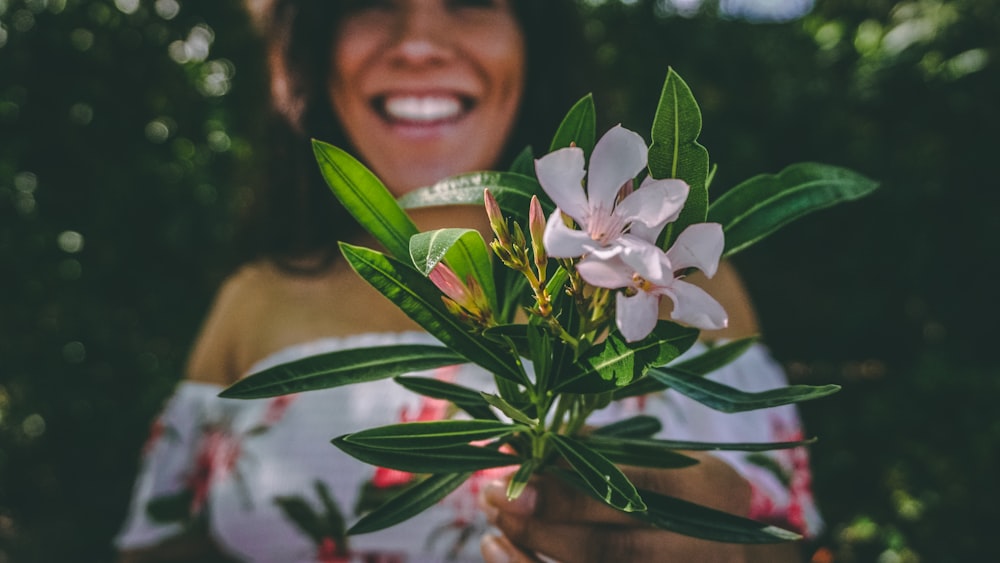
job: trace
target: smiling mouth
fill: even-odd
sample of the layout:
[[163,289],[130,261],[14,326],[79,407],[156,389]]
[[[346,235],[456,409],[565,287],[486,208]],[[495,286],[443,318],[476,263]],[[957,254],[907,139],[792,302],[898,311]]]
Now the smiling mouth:
[[391,124],[410,125],[432,125],[448,123],[458,121],[470,111],[475,104],[473,99],[465,96],[451,95],[382,95],[373,99],[372,104],[375,110],[380,116]]

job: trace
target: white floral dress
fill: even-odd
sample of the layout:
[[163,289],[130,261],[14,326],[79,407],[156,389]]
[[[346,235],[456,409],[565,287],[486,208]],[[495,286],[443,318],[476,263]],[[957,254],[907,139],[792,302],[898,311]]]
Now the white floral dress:
[[[218,398],[220,386],[182,381],[153,426],[143,457],[126,523],[114,542],[121,549],[149,547],[192,526],[203,526],[224,552],[241,561],[282,563],[348,561],[412,562],[480,561],[478,538],[490,528],[476,508],[477,491],[486,481],[506,474],[511,469],[483,470],[434,507],[408,521],[383,531],[346,538],[343,531],[355,520],[411,480],[411,474],[369,466],[346,455],[329,443],[331,438],[365,428],[405,421],[438,419],[447,415],[447,403],[417,395],[388,380],[269,399],[244,401]],[[721,414],[670,391],[614,403],[590,419],[598,425],[644,412],[663,421],[661,437],[683,440],[730,442],[765,442],[799,440],[803,435],[796,409],[790,406],[738,414]],[[759,454],[740,452],[717,453],[752,483],[752,517],[813,536],[822,525],[811,495],[807,451],[799,448]],[[401,332],[324,339],[290,347],[258,363],[251,372],[325,351],[393,344],[434,344],[433,337],[421,332]],[[762,346],[756,345],[737,360],[710,377],[752,392],[785,385],[784,374]],[[493,389],[493,377],[473,365],[437,369],[429,375],[481,390]]]

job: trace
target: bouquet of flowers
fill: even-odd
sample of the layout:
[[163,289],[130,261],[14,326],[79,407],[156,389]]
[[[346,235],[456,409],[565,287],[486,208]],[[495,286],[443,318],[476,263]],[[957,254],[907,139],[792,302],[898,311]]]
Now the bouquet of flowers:
[[[754,543],[797,540],[795,533],[634,487],[618,464],[678,469],[698,462],[680,451],[729,449],[754,451],[802,446],[805,442],[734,444],[683,442],[651,438],[662,426],[654,417],[638,416],[595,429],[587,426],[588,415],[612,402],[669,388],[720,412],[741,412],[815,399],[835,392],[839,387],[797,385],[750,394],[702,377],[740,355],[754,339],[734,340],[679,363],[673,361],[696,342],[700,329],[724,328],[727,313],[708,293],[683,278],[697,269],[711,278],[721,258],[747,248],[786,223],[815,210],[871,193],[877,184],[853,171],[808,162],[746,180],[709,205],[708,188],[713,175],[707,150],[696,141],[701,129],[701,113],[686,83],[671,69],[663,86],[648,148],[640,135],[618,126],[597,139],[594,103],[589,95],[572,107],[555,134],[548,154],[535,161],[527,148],[508,172],[477,172],[450,178],[396,200],[373,173],[341,149],[317,141],[313,144],[320,168],[336,197],[387,252],[341,243],[342,254],[359,275],[441,342],[442,346],[398,345],[340,351],[299,360],[250,375],[223,391],[222,397],[260,398],[389,378],[415,393],[451,402],[468,417],[390,425],[336,437],[332,444],[358,459],[385,468],[426,475],[357,522],[348,533],[364,533],[394,525],[435,504],[480,469],[515,466],[507,494],[515,499],[535,472],[551,473],[607,504],[655,526],[718,541]],[[403,208],[484,203],[495,238],[489,245],[478,231],[452,228],[419,233]],[[481,392],[448,382],[405,374],[470,361],[494,374],[496,392]],[[672,300],[672,320],[658,320],[661,299]]]

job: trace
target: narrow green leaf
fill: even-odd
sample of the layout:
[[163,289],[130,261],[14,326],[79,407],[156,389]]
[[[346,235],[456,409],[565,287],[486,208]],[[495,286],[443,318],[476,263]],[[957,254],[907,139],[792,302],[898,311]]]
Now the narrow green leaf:
[[536,422],[504,399],[498,395],[495,395],[483,392],[481,394],[482,398],[490,404],[498,409],[504,414],[513,420],[532,427]]
[[689,87],[671,67],[667,73],[654,119],[651,134],[652,143],[648,153],[650,175],[656,179],[677,178],[686,182],[690,188],[684,208],[676,221],[667,227],[663,248],[668,248],[673,241],[688,225],[705,221],[708,205],[707,179],[709,172],[709,153],[697,140],[702,128],[701,112]]
[[475,418],[479,419],[496,420],[496,416],[478,391],[452,383],[432,378],[422,377],[409,377],[399,376],[393,379],[406,389],[422,395],[451,402]]
[[493,342],[507,346],[512,346],[522,357],[529,357],[530,352],[528,342],[527,329],[527,325],[522,323],[513,323],[494,326],[483,331],[483,336],[487,338]]
[[437,503],[467,480],[473,473],[440,474],[431,476],[393,497],[383,505],[363,517],[348,530],[348,535],[355,535],[372,532],[387,528],[404,521],[416,515]]
[[725,236],[725,256],[731,255],[757,242],[784,225],[800,217],[845,201],[855,200],[871,193],[878,187],[878,183],[860,174],[843,168],[815,163],[799,163],[789,166],[776,174],[764,174],[753,177],[729,190],[714,202],[709,210],[708,220],[722,224]]
[[534,168],[534,156],[532,147],[530,145],[522,149],[513,160],[509,169],[508,172],[524,175],[530,177],[534,177],[535,173]]
[[346,528],[346,524],[341,510],[337,503],[332,496],[327,486],[323,481],[318,480],[314,482],[315,490],[322,503],[324,510],[322,517],[326,529],[332,537],[341,537],[345,534]]
[[466,362],[465,358],[444,347],[425,345],[392,345],[367,348],[357,348],[316,355],[263,370],[247,376],[222,391],[219,396],[225,398],[254,399],[327,388],[383,379],[410,372],[419,371]]
[[466,445],[470,442],[494,438],[525,430],[523,426],[497,421],[472,419],[474,420],[445,420],[410,422],[377,427],[346,435],[342,437],[346,442],[370,448],[386,450],[419,450],[435,448],[447,448],[460,445]]
[[276,496],[274,501],[282,511],[288,519],[292,520],[296,524],[298,528],[304,531],[317,543],[323,539],[325,532],[323,523],[319,516],[305,501],[301,496]]
[[600,500],[617,509],[625,512],[644,511],[646,506],[634,486],[615,464],[599,453],[582,443],[570,437],[552,434],[549,439],[561,455]]
[[[758,337],[754,336],[728,342],[722,345],[714,346],[696,357],[672,365],[670,366],[696,375],[706,375],[726,365],[740,356],[757,341]],[[667,386],[659,380],[647,377],[634,382],[626,387],[614,390],[614,400],[635,396],[640,396],[665,390]]]
[[598,428],[593,431],[592,435],[596,436],[619,437],[649,437],[661,431],[662,427],[660,420],[655,417],[647,415],[638,415],[615,422]]
[[353,217],[394,256],[403,257],[408,255],[409,238],[418,232],[412,221],[398,204],[392,195],[375,175],[347,152],[337,147],[317,140],[312,140],[313,149],[322,174],[331,190]]
[[697,329],[681,326],[668,321],[660,321],[650,336],[638,342],[628,343],[613,331],[602,344],[598,345],[571,367],[568,375],[562,377],[555,389],[563,392],[588,393],[606,392],[625,385],[643,375],[652,366],[663,365],[675,358],[694,344],[699,333]]
[[707,540],[731,543],[756,544],[773,543],[801,540],[801,535],[773,526],[705,507],[686,501],[646,490],[639,491],[649,507],[644,513],[633,513],[634,517],[656,527]]
[[538,195],[544,211],[548,214],[554,210],[554,205],[543,192],[536,179],[525,175],[509,172],[473,172],[448,178],[431,186],[420,188],[406,194],[399,199],[399,205],[407,209],[459,204],[483,205],[483,190],[488,188],[497,200],[505,216],[512,216],[521,221],[527,221],[531,196]]
[[685,371],[667,366],[649,370],[650,375],[676,391],[698,402],[716,410],[729,413],[762,409],[816,399],[827,396],[839,390],[840,386],[831,384],[822,386],[792,385],[760,392],[746,392]]
[[490,300],[490,305],[493,310],[497,309],[496,291],[491,257],[491,253],[479,232],[472,229],[446,228],[415,234],[409,241],[409,254],[416,269],[426,276],[444,259],[463,283],[470,275],[476,280]]
[[511,353],[497,347],[487,339],[473,333],[445,309],[440,299],[441,293],[432,283],[413,268],[371,249],[340,243],[341,250],[349,263],[365,280],[394,303],[413,320],[447,346],[467,359],[498,375],[518,383],[525,381],[526,377],[519,367],[517,360]]
[[667,450],[711,451],[744,451],[755,452],[794,448],[809,445],[815,442],[815,438],[806,440],[786,442],[761,442],[741,443],[719,442],[701,442],[646,438],[618,436],[610,436],[598,434],[592,434],[586,438],[586,442],[596,449],[604,447],[629,446],[656,448]]
[[352,442],[345,435],[332,440],[333,445],[355,458],[371,465],[413,473],[471,472],[490,468],[514,465],[522,462],[520,458],[500,452],[493,448],[463,445],[414,451],[375,448]]
[[562,148],[569,147],[573,144],[583,150],[587,160],[594,147],[596,135],[596,110],[592,94],[587,94],[573,105],[562,121],[550,144],[549,153]]
[[606,457],[616,464],[670,469],[687,467],[698,464],[698,460],[677,452],[651,440],[627,440],[616,437],[600,437],[594,436],[583,440],[585,444]]
[[513,500],[519,497],[528,483],[531,476],[537,471],[540,466],[538,460],[532,459],[528,459],[521,465],[508,482],[507,496],[508,500]]

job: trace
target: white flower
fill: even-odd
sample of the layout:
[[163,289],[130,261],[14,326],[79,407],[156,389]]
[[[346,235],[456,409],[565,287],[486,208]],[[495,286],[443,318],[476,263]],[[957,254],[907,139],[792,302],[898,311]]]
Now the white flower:
[[648,245],[642,254],[655,257],[656,267],[649,267],[648,260],[628,260],[628,252],[590,254],[575,266],[585,281],[594,286],[612,289],[626,288],[616,296],[616,325],[628,342],[641,340],[653,330],[658,318],[660,297],[667,296],[673,303],[672,319],[702,329],[712,330],[726,327],[728,322],[726,312],[718,302],[702,289],[681,279],[680,274],[689,268],[699,269],[710,278],[715,274],[724,245],[722,226],[716,223],[700,223],[689,226],[681,233],[668,251],[664,252],[648,241],[636,241]]
[[[596,252],[611,252],[607,257],[620,255],[627,261],[642,260],[648,268],[658,268],[658,262],[648,251],[648,245],[635,244],[640,240],[655,240],[665,224],[676,219],[686,200],[689,188],[685,182],[676,179],[656,180],[646,178],[640,187],[631,193],[632,181],[647,164],[647,147],[640,135],[616,125],[599,140],[591,156],[589,173],[584,169],[584,152],[578,147],[560,149],[536,160],[536,173],[542,187],[558,207],[546,224],[543,240],[549,256],[557,258],[573,258]],[[582,230],[576,230],[566,226],[561,214],[571,217]],[[621,193],[629,194],[618,202]],[[585,175],[587,179],[586,192],[583,185]]]

